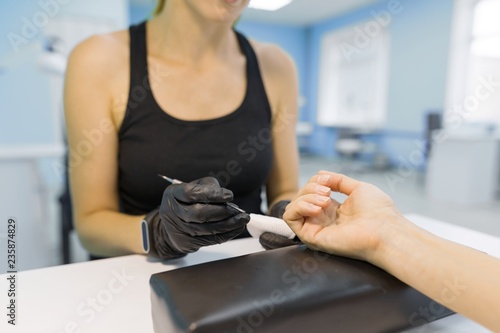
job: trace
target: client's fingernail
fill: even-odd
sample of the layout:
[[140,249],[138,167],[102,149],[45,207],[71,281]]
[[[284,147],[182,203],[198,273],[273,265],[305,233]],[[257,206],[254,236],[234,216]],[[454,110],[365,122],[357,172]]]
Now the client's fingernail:
[[323,196],[319,195],[316,195],[316,200],[319,202],[325,203],[329,201],[331,199],[328,197]]
[[315,210],[314,211],[321,209],[322,208],[318,206],[310,203],[307,203],[307,207],[311,210]]
[[323,194],[329,194],[330,192],[330,188],[326,187],[327,186],[317,185],[316,188],[317,192]]
[[330,180],[330,176],[328,175],[320,175],[318,178],[318,182],[325,184],[326,183]]

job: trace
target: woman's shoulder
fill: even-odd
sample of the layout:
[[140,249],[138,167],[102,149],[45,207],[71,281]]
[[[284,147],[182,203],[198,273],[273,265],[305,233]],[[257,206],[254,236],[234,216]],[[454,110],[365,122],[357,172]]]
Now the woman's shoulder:
[[253,40],[249,40],[258,58],[262,71],[274,76],[281,77],[285,74],[285,77],[291,75],[295,73],[295,64],[292,58],[288,53],[278,46],[274,44],[260,42]]
[[257,56],[261,73],[268,96],[272,105],[277,105],[288,104],[290,98],[295,98],[298,83],[297,70],[294,60],[282,49],[278,46],[273,44],[263,43],[252,40],[249,40]]
[[121,30],[115,32],[104,34],[94,35],[81,42],[74,48],[69,57],[68,66],[79,68],[86,70],[99,71],[101,74],[112,73],[118,70],[122,70],[124,64],[128,63],[129,55],[129,37],[128,30]]

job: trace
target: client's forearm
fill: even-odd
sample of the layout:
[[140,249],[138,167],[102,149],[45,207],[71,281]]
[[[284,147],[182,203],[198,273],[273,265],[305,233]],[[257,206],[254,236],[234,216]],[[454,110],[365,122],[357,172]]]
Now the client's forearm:
[[435,236],[406,221],[403,223],[394,223],[392,232],[387,233],[378,250],[370,261],[384,269],[406,283],[447,307],[468,317],[495,331],[500,331],[500,260],[478,251]]
[[144,216],[138,216],[128,215],[113,211],[100,211],[95,213],[77,218],[76,226],[81,243],[91,254],[98,256],[116,256],[143,253],[143,247],[141,233],[141,222]]

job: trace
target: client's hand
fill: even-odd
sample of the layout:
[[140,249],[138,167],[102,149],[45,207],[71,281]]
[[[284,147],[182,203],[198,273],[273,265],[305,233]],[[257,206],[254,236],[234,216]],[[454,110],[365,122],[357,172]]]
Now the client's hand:
[[[343,175],[323,171],[311,178],[307,185],[300,191],[298,197],[287,207],[284,218],[291,228],[304,243],[313,248],[340,255],[369,261],[373,253],[377,251],[386,226],[396,220],[404,220],[394,204],[391,198],[375,186],[355,180]],[[325,191],[325,187],[349,196],[342,204],[330,198],[330,191]]]
[[164,259],[180,257],[188,253],[197,251],[200,247],[223,243],[237,236],[243,232],[250,218],[248,214],[239,212],[235,209],[225,204],[233,199],[233,193],[225,188],[221,188],[217,180],[212,177],[207,177],[188,183],[169,185],[164,193],[158,216],[153,219],[152,228],[153,240],[151,247],[157,256]]

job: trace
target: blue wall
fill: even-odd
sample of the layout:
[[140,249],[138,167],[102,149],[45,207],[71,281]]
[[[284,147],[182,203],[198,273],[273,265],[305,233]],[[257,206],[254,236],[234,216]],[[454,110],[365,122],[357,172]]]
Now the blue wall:
[[[371,136],[373,140],[382,142],[382,147],[395,162],[399,156],[408,156],[415,148],[414,140],[422,138],[424,126],[424,114],[429,111],[436,110],[442,111],[444,104],[452,14],[453,0],[421,0],[417,1],[401,1],[403,12],[394,16],[389,28],[391,37],[390,67],[388,97],[388,114],[386,128],[376,137]],[[369,6],[348,14],[321,22],[310,27],[307,59],[309,64],[306,95],[309,102],[307,109],[308,119],[315,123],[316,116],[320,50],[321,39],[324,34],[340,28],[373,19],[371,12],[387,9],[387,2],[383,1],[375,5]],[[310,150],[314,153],[329,156],[334,155],[334,146],[336,134],[335,129],[316,126],[311,142]]]
[[[125,0],[102,1],[98,0],[74,0],[64,4],[45,6],[39,5],[50,3],[46,1],[32,0],[21,1],[0,1],[0,18],[0,63],[5,59],[15,57],[17,63],[13,68],[5,70],[0,69],[0,145],[39,144],[47,144],[56,143],[64,128],[55,128],[49,76],[37,67],[37,63],[41,54],[42,32],[47,23],[43,21],[36,21],[33,17],[49,17],[49,19],[71,15],[86,17],[100,17],[110,19],[120,25],[118,28],[124,28],[125,19],[128,9],[125,5]],[[20,44],[17,52],[8,39],[9,33],[27,37],[29,44]],[[26,31],[26,20],[37,30],[30,36],[22,33]],[[41,22],[38,27],[32,23]],[[61,110],[61,120],[63,115]]]
[[130,4],[129,9],[129,20],[130,24],[136,24],[141,22],[145,20],[151,16],[154,10],[155,6],[149,5],[138,5]]
[[[117,28],[125,28],[128,9],[125,0],[73,0],[55,7],[53,2],[34,0],[24,0],[22,1],[0,1],[0,8],[0,67],[0,146],[30,146],[40,144],[59,144],[63,134],[63,111],[59,110],[61,128],[55,124],[51,86],[51,81],[48,75],[38,68],[37,64],[42,53],[42,31],[48,21],[43,22],[43,15],[50,19],[71,15],[82,17],[100,17],[112,20],[117,24]],[[39,171],[48,186],[58,186],[61,182],[60,168],[55,166],[61,166],[61,158],[45,158],[38,160]],[[8,39],[8,33],[24,36],[30,44],[20,44],[17,52]],[[30,36],[26,34],[26,20],[32,24],[38,22],[40,27],[34,26],[37,30]],[[7,62],[13,64],[12,68],[1,68],[1,64]],[[42,19],[42,21],[35,21],[34,16]],[[45,4],[52,3],[43,7],[40,3]]]
[[[6,35],[12,33],[22,36],[23,17],[30,19],[32,15],[39,11],[38,0],[27,0],[23,1],[1,1],[0,6],[1,17],[0,22],[0,30],[2,38],[0,38],[0,59],[12,58],[14,56],[17,60],[17,64],[12,68],[0,73],[0,145],[39,143],[50,143],[54,141],[54,130],[50,105],[49,82],[48,77],[36,68],[36,63],[39,53],[30,49],[30,46],[24,44],[20,45],[17,54]],[[38,40],[40,32],[29,41]]]
[[415,141],[422,138],[425,127],[425,114],[431,111],[438,111],[443,112],[445,101],[453,8],[453,0],[419,0],[408,4],[408,8],[394,21],[391,31],[392,37],[391,68],[389,80],[388,119],[386,131],[383,140],[385,149],[396,163],[400,157],[407,158],[417,148]]

